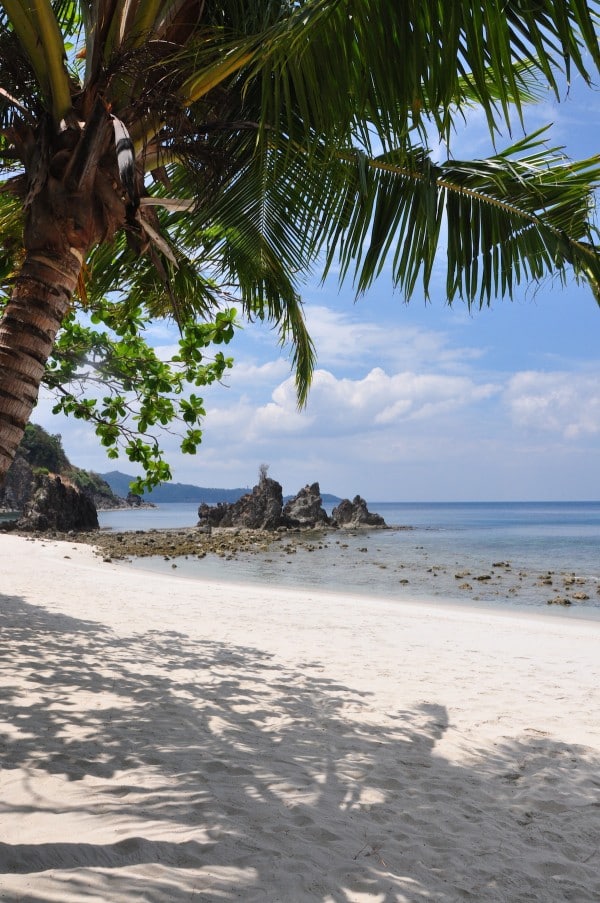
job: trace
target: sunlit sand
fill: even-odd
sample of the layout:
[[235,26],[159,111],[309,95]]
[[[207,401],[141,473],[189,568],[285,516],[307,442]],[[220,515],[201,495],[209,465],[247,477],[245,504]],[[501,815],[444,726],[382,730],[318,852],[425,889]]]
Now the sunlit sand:
[[186,580],[103,563],[87,546],[2,535],[0,539],[0,900],[54,903],[180,903],[184,901],[329,902],[362,901],[598,901],[600,897],[600,623],[332,594]]

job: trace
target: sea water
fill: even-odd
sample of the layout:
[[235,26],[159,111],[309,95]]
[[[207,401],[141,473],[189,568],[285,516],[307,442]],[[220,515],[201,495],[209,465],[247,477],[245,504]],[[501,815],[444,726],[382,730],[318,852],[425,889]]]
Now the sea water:
[[[138,559],[132,565],[191,577],[334,590],[389,597],[448,600],[467,605],[491,605],[504,608],[540,608],[574,617],[600,618],[600,502],[476,503],[369,503],[369,509],[382,515],[392,530],[336,531],[302,535],[291,543],[286,535],[260,554],[242,553],[227,560],[211,554],[204,558]],[[197,504],[167,504],[151,509],[124,510],[99,513],[101,527],[120,530],[184,527],[196,525]],[[568,609],[556,602],[566,597],[573,602]],[[576,592],[587,599],[573,599]]]

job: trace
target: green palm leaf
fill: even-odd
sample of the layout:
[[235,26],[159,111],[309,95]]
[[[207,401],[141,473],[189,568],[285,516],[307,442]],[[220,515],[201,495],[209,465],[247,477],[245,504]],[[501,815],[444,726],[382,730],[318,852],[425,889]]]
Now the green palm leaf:
[[447,300],[462,297],[469,303],[488,303],[495,294],[512,295],[515,286],[528,279],[536,281],[553,272],[565,279],[568,264],[578,276],[588,279],[595,293],[600,282],[600,265],[590,221],[593,210],[593,193],[600,181],[600,157],[574,163],[566,160],[561,150],[541,146],[538,132],[488,160],[469,162],[452,161],[436,166],[425,153],[411,155],[388,154],[355,163],[348,155],[346,166],[354,172],[353,183],[347,179],[347,195],[329,222],[328,267],[340,256],[343,277],[351,270],[359,293],[366,291],[389,259],[394,283],[410,298],[420,277],[427,294],[442,235],[447,235]]
[[[599,0],[454,0],[255,0],[204,0],[7,0],[0,10],[0,168],[7,180],[0,185],[0,231],[3,236],[2,277],[7,287],[26,251],[50,260],[62,253],[65,273],[85,258],[89,305],[116,291],[125,317],[142,306],[150,317],[172,315],[182,323],[238,298],[248,316],[270,320],[293,345],[299,398],[305,399],[315,356],[305,325],[299,293],[307,273],[339,266],[361,294],[387,266],[393,283],[409,299],[419,286],[432,295],[433,280],[445,256],[445,297],[482,305],[498,294],[512,295],[517,284],[555,274],[587,279],[598,297],[600,266],[593,219],[600,158],[571,163],[537,133],[484,160],[434,162],[426,146],[432,130],[447,143],[466,106],[477,103],[485,112],[492,141],[523,118],[523,110],[546,83],[557,95],[576,70],[588,83],[600,68]],[[134,144],[136,166],[130,191],[122,186],[110,116],[121,119]],[[121,129],[121,154],[130,152],[128,134]]]

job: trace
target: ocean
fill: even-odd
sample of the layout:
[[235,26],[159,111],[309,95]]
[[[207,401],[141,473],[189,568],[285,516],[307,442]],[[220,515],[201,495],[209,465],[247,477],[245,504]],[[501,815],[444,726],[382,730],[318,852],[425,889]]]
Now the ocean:
[[[210,554],[204,558],[138,559],[128,565],[187,577],[333,590],[388,597],[452,602],[461,605],[510,609],[536,609],[568,617],[600,619],[600,502],[385,503],[369,502],[369,509],[382,515],[392,529],[354,532],[338,531],[296,539],[292,551],[287,539],[272,544],[265,554],[241,554],[228,560]],[[196,525],[197,504],[166,504],[153,509],[123,510],[98,513],[101,527],[116,530],[142,530]]]

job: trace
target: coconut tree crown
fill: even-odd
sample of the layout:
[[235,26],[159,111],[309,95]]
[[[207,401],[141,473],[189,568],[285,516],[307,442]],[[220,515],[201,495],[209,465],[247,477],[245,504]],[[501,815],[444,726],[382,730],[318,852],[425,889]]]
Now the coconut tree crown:
[[[419,284],[427,295],[434,261],[446,254],[446,297],[483,305],[497,294],[511,295],[517,283],[554,273],[587,279],[598,296],[600,265],[592,219],[600,160],[569,161],[538,132],[485,160],[435,162],[427,150],[432,129],[446,142],[468,104],[482,106],[493,138],[517,122],[542,82],[554,91],[577,70],[588,82],[599,67],[598,3],[579,0],[485,0],[359,0],[257,0],[253,2],[198,0],[6,0],[0,13],[0,230],[3,240],[0,274],[7,291],[18,281],[21,263],[34,267],[33,280],[58,279],[66,296],[55,325],[37,325],[51,343],[76,287],[88,302],[118,290],[131,305],[141,301],[156,315],[172,314],[182,322],[220,306],[224,295],[234,291],[249,316],[270,319],[292,343],[300,401],[305,399],[315,358],[298,295],[302,277],[318,264],[325,273],[335,266],[364,293],[387,263],[393,283],[408,299]],[[21,322],[32,305],[30,294],[7,318]],[[16,334],[9,331],[3,340],[7,367]]]

